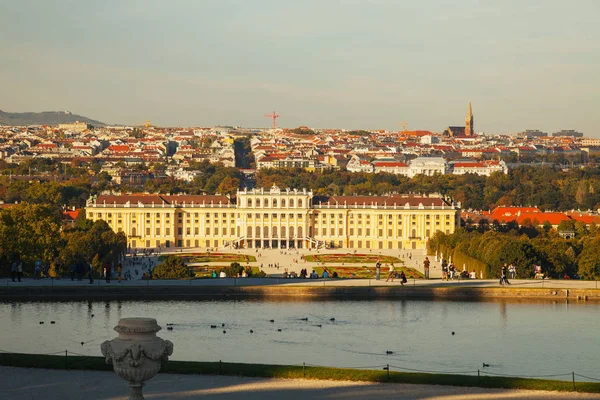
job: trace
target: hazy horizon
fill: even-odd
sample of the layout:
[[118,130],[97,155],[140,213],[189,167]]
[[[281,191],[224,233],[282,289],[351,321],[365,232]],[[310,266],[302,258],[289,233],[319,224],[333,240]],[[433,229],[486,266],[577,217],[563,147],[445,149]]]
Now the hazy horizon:
[[159,126],[203,126],[224,125],[268,127],[272,121],[263,115],[275,111],[280,115],[277,126],[360,129],[401,129],[400,121],[407,121],[409,130],[421,129],[440,132],[447,126],[464,125],[468,101],[472,101],[476,132],[511,133],[537,128],[550,134],[563,129],[575,129],[589,137],[600,136],[597,108],[600,83],[600,3],[590,0],[569,3],[561,1],[493,2],[434,0],[424,2],[336,0],[291,2],[261,0],[183,1],[160,2],[130,1],[79,2],[72,0],[49,2],[0,0],[1,49],[3,62],[0,66],[0,109],[7,112],[69,111],[110,124],[141,124],[148,120]]

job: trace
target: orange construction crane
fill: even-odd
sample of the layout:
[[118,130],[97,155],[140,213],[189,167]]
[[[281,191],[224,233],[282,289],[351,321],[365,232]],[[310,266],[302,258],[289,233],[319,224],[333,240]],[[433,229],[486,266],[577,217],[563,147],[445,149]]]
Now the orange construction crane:
[[407,122],[403,121],[402,122],[398,122],[399,125],[400,123],[403,127],[403,132],[406,132],[407,130]]
[[267,117],[272,118],[272,128],[275,129],[276,129],[276,120],[279,116],[275,111],[271,114],[266,114],[263,116]]

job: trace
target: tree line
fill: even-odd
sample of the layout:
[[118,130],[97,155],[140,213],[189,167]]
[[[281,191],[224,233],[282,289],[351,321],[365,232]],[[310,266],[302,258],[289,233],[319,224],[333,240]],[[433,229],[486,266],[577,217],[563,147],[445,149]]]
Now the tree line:
[[70,265],[81,263],[92,263],[95,269],[100,271],[104,263],[116,262],[119,256],[126,248],[126,236],[122,233],[115,233],[106,222],[99,220],[95,222],[86,219],[82,211],[72,227],[63,227],[62,222],[62,214],[60,208],[47,204],[34,204],[22,203],[17,205],[0,209],[0,276],[8,275],[11,264],[17,260],[22,262],[25,273],[31,273],[36,260],[48,265],[52,263],[67,270]]
[[497,172],[488,177],[471,174],[459,175],[418,175],[413,178],[387,173],[357,173],[335,170],[311,172],[300,169],[262,169],[256,172],[256,182],[258,187],[268,187],[273,186],[311,189],[316,195],[380,195],[393,192],[402,193],[439,193],[461,202],[462,208],[483,210],[492,209],[497,206],[538,206],[542,211],[553,210],[587,209],[597,210],[600,206],[600,167],[592,167],[562,171],[546,166],[542,167],[520,166],[505,174]]
[[534,276],[534,265],[539,265],[546,276],[554,278],[573,277],[578,275],[584,279],[600,279],[600,228],[593,223],[588,227],[582,223],[575,223],[577,233],[575,237],[567,239],[560,236],[557,230],[547,223],[541,226],[526,221],[521,227],[515,223],[501,224],[496,221],[492,224],[483,223],[476,226],[468,225],[451,234],[437,233],[428,241],[428,253],[443,256],[447,261],[450,257],[460,271],[464,264],[468,271],[474,270],[485,277],[499,277],[500,269],[504,264],[515,264],[518,278],[530,278]]

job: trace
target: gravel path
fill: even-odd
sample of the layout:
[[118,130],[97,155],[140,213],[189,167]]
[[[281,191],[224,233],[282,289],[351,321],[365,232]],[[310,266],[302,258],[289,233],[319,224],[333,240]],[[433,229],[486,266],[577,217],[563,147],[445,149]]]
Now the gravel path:
[[[190,375],[161,374],[149,382],[144,391],[146,400],[171,399],[195,399],[270,400],[343,399],[360,400],[375,399],[379,400],[394,399],[460,400],[525,399],[600,399],[600,394],[585,394],[575,393],[473,388],[423,385],[364,383],[360,382],[269,379],[220,376]],[[0,398],[4,400],[27,400],[31,399],[58,400],[90,400],[94,399],[115,400],[126,400],[129,389],[126,383],[110,372],[52,370],[0,367]]]

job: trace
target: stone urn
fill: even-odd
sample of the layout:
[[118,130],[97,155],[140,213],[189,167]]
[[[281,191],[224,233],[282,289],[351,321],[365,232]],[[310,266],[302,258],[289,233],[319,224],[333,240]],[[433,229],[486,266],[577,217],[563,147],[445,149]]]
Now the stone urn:
[[114,330],[119,333],[118,337],[112,340],[103,342],[101,346],[101,351],[107,363],[112,363],[115,372],[123,379],[129,382],[131,389],[130,400],[143,400],[142,388],[145,382],[155,376],[160,370],[162,365],[174,351],[172,342],[158,338],[155,333],[162,329],[154,318],[121,318]]

